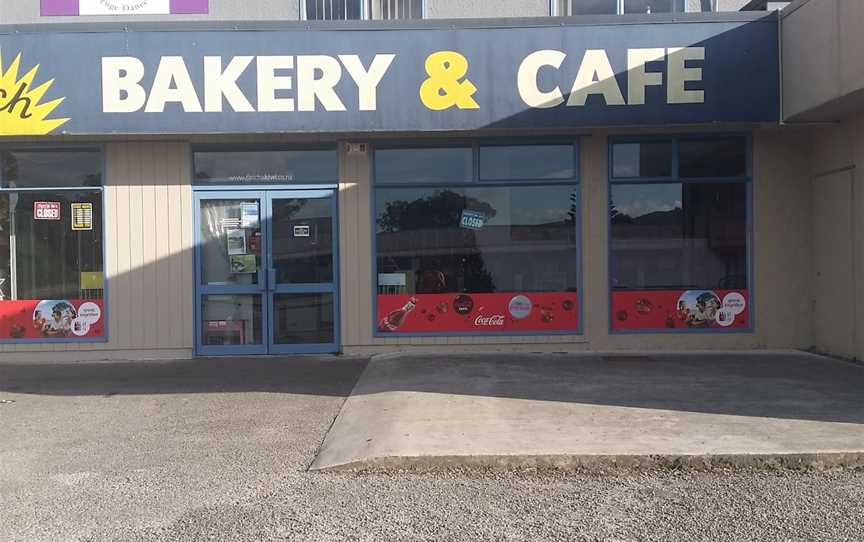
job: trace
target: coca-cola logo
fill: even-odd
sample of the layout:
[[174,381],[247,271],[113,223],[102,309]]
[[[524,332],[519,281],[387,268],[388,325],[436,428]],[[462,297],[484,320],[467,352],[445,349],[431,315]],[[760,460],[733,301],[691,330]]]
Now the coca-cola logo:
[[504,324],[505,316],[498,314],[500,315],[488,315],[490,316],[478,315],[474,321],[474,325],[479,326],[503,326]]

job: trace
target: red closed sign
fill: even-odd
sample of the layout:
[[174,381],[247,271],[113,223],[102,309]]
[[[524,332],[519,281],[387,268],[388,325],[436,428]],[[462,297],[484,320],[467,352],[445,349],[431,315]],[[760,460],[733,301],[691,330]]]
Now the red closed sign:
[[36,201],[34,204],[34,220],[60,220],[60,212],[61,206],[59,202],[52,202]]

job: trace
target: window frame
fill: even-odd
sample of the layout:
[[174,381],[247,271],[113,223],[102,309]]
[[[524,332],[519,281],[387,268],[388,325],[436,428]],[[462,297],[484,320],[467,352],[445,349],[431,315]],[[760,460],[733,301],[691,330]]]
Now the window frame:
[[421,6],[420,19],[393,19],[373,18],[372,2],[376,0],[359,0],[361,5],[361,17],[358,19],[308,19],[306,3],[306,0],[302,0],[299,4],[299,20],[309,22],[327,22],[352,21],[385,20],[389,21],[402,20],[408,21],[413,20],[424,20],[428,18],[428,0],[421,0]]
[[[479,337],[584,336],[584,309],[582,254],[582,165],[580,136],[575,135],[567,137],[461,139],[433,140],[383,140],[370,145],[370,197],[371,284],[372,309],[370,322],[373,339],[389,339],[428,337]],[[377,220],[378,188],[428,188],[527,187],[532,186],[574,186],[578,216],[574,222],[576,245],[575,249],[577,308],[578,321],[575,330],[526,331],[414,332],[384,333],[378,330],[378,267]],[[441,147],[472,148],[473,174],[471,180],[427,183],[395,182],[378,183],[376,177],[375,152],[380,149],[420,149]],[[574,160],[574,177],[566,179],[541,179],[481,180],[479,173],[479,147],[497,146],[572,145]]]
[[[727,183],[740,183],[745,185],[745,228],[747,284],[748,298],[748,326],[739,328],[639,329],[614,329],[613,294],[616,290],[613,286],[613,255],[612,220],[611,213],[606,212],[607,292],[608,328],[610,335],[671,334],[754,334],[756,327],[756,294],[753,251],[754,247],[753,222],[753,140],[751,132],[720,132],[716,133],[681,133],[673,134],[609,136],[607,144],[607,200],[611,202],[612,185],[648,185],[669,184],[673,185]],[[679,147],[681,141],[706,140],[719,140],[741,138],[745,144],[745,175],[726,177],[682,177],[679,173]],[[671,139],[673,144],[672,169],[672,177],[633,177],[617,178],[613,177],[613,148],[615,144],[666,141]]]
[[[207,144],[193,144],[189,146],[189,161],[191,185],[194,190],[223,190],[238,189],[259,190],[319,188],[323,186],[338,186],[341,176],[339,163],[340,146],[337,142],[307,145],[301,144],[265,143],[261,144],[248,143],[240,144],[223,143]],[[196,154],[211,152],[239,153],[248,152],[282,152],[285,151],[333,151],[337,164],[335,178],[318,181],[276,182],[243,183],[241,180],[232,182],[222,178],[218,182],[206,183],[198,182],[196,175]]]
[[[559,0],[550,0],[549,2],[550,16],[572,16],[583,17],[589,15],[574,15],[566,13],[560,13],[558,8]],[[660,12],[663,13],[669,13],[673,14],[684,13],[686,12],[686,6],[684,0],[673,0],[675,7],[672,12]],[[625,4],[626,0],[616,0],[616,12],[614,15],[641,15],[643,14],[629,13],[625,13]],[[612,14],[607,15],[598,15],[601,16],[612,16]],[[572,4],[573,0],[569,0]]]
[[98,218],[102,221],[102,248],[103,300],[102,314],[104,334],[100,337],[64,338],[36,338],[22,339],[0,338],[0,344],[14,345],[19,344],[43,345],[52,344],[104,344],[109,342],[110,333],[109,302],[110,278],[106,268],[108,261],[108,249],[106,240],[107,220],[107,210],[105,194],[107,159],[105,145],[100,143],[50,144],[28,143],[5,143],[0,145],[0,153],[13,151],[40,152],[71,152],[94,151],[99,153],[100,180],[101,184],[97,186],[84,186],[12,188],[3,186],[3,168],[2,154],[0,154],[0,195],[9,193],[44,192],[73,192],[87,191],[98,193],[102,212]]

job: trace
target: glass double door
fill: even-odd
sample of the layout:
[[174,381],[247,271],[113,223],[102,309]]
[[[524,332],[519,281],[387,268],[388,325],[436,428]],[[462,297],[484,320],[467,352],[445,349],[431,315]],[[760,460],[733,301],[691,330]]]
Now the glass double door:
[[339,348],[338,329],[338,308],[337,217],[335,191],[328,190],[278,190],[262,191],[196,192],[196,347],[199,355],[306,353],[336,352]]

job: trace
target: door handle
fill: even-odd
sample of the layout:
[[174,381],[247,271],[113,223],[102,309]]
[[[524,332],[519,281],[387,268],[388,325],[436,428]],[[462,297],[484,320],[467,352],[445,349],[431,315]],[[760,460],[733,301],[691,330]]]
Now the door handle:
[[271,267],[268,271],[268,287],[271,291],[276,289],[276,269]]
[[264,281],[263,270],[263,269],[259,267],[257,271],[257,285],[259,289],[259,291],[263,291],[266,289]]

